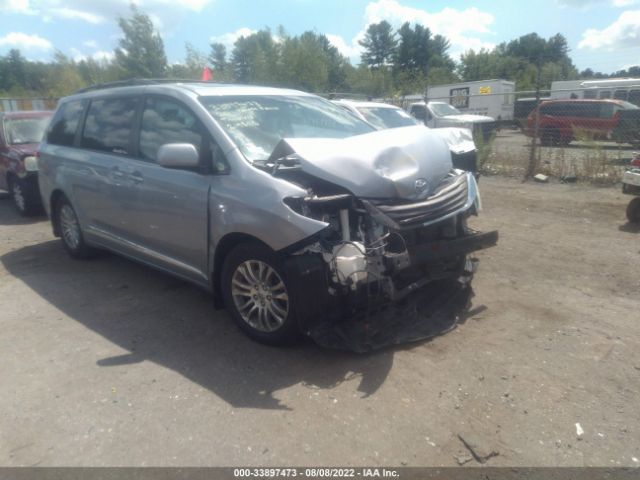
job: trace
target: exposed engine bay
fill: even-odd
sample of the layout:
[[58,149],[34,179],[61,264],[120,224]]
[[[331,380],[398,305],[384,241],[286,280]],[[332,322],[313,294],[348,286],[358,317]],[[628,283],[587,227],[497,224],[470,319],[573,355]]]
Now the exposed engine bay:
[[[305,286],[297,291],[305,318],[316,319],[303,329],[317,340],[319,330],[326,344],[328,338],[349,339],[347,348],[364,350],[396,342],[398,338],[378,344],[346,335],[326,334],[329,312],[352,317],[363,312],[367,320],[383,311],[388,318],[390,305],[413,298],[414,303],[422,300],[416,293],[429,284],[438,281],[461,280],[460,286],[467,285],[475,269],[475,262],[468,256],[472,252],[496,245],[498,232],[480,233],[468,228],[467,219],[482,210],[476,179],[472,173],[451,168],[451,154],[445,149],[446,160],[437,164],[413,166],[416,162],[409,147],[388,152],[382,149],[377,157],[369,152],[361,156],[374,165],[378,162],[397,166],[397,171],[379,169],[361,173],[370,183],[379,175],[381,191],[394,193],[386,198],[371,196],[371,184],[363,187],[368,196],[355,195],[352,189],[334,183],[341,160],[343,171],[359,167],[357,154],[347,159],[342,151],[341,159],[317,156],[320,148],[306,149],[304,143],[283,141],[262,168],[274,175],[306,189],[306,196],[285,198],[284,202],[297,214],[323,222],[327,227],[306,240],[286,249],[289,275],[300,279],[295,284]],[[330,163],[331,169],[317,168],[324,162]],[[416,170],[430,174],[416,178]],[[418,308],[409,308],[415,315],[419,314]],[[383,183],[391,177],[392,185]],[[461,293],[448,289],[450,295]],[[304,168],[312,162],[313,168]],[[357,174],[351,185],[358,181]]]

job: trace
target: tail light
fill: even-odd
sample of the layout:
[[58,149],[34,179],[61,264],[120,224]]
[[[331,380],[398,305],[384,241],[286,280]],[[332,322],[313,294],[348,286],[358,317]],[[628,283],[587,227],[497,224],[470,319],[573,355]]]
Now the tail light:
[[640,153],[636,153],[635,156],[635,158],[631,161],[631,165],[635,167],[640,167]]

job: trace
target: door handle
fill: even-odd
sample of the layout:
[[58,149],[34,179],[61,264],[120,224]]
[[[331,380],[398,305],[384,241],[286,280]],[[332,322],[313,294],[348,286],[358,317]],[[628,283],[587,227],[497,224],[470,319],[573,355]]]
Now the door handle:
[[144,179],[143,175],[138,171],[131,172],[129,176],[133,183],[138,184],[143,183]]

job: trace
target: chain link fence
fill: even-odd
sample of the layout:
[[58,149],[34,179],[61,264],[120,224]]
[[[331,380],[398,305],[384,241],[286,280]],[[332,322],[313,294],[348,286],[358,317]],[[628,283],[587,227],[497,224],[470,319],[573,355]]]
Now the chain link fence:
[[[523,178],[554,178],[565,182],[586,181],[602,184],[613,184],[619,182],[624,171],[634,157],[634,151],[640,149],[640,82],[627,79],[620,85],[612,84],[596,88],[565,87],[552,90],[528,91],[492,91],[488,88],[481,94],[467,94],[468,89],[452,86],[449,96],[429,96],[415,95],[383,100],[400,106],[415,115],[416,105],[426,101],[426,117],[422,118],[427,126],[434,128],[461,126],[473,129],[481,172],[486,175],[497,174]],[[485,122],[492,122],[493,134],[487,135]]]

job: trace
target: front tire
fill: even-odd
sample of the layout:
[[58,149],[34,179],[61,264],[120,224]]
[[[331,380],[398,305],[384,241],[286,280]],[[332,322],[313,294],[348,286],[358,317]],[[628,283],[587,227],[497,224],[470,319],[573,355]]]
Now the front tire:
[[76,259],[86,259],[94,256],[96,251],[85,242],[77,215],[70,202],[66,198],[62,198],[55,204],[55,221],[59,229],[63,245],[70,256]]
[[626,211],[627,218],[630,223],[636,224],[640,224],[640,197],[636,197],[631,200],[628,205]]
[[542,133],[541,138],[541,145],[546,146],[557,146],[560,141],[560,135],[559,131],[554,128],[545,128]]
[[39,192],[32,182],[13,176],[8,179],[9,192],[12,202],[15,208],[21,216],[26,217],[33,216],[41,212],[41,205],[39,197]]
[[293,300],[286,275],[276,254],[266,246],[256,243],[246,243],[238,246],[229,253],[225,261],[221,277],[221,286],[226,308],[228,309],[239,327],[251,338],[259,342],[271,345],[284,345],[294,343],[300,336],[298,321]]

